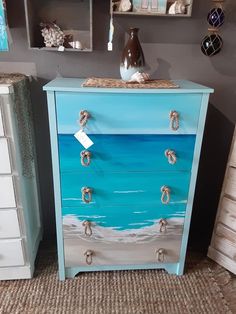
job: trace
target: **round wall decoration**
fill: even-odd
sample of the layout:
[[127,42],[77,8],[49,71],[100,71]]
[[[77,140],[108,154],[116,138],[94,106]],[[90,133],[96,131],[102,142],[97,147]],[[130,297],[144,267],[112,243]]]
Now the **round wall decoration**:
[[210,26],[210,28],[208,28],[208,35],[206,35],[203,39],[201,43],[201,51],[207,56],[213,56],[220,52],[222,48],[223,44],[223,41],[221,37],[218,33],[220,28],[223,24],[225,20],[225,16],[223,8],[223,4],[224,0],[212,0],[214,4],[215,7],[211,9],[207,16],[207,20]]

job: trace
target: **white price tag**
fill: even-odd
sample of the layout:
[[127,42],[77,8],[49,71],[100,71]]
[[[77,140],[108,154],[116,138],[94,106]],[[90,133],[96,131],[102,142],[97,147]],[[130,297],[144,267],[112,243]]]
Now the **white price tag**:
[[59,46],[58,49],[58,51],[63,52],[65,51],[65,47],[63,46]]
[[74,134],[74,135],[77,140],[83,145],[85,149],[88,149],[90,147],[94,144],[90,138],[89,139],[88,135],[82,130],[79,131]]
[[113,46],[112,42],[108,42],[108,51],[112,51],[113,50]]

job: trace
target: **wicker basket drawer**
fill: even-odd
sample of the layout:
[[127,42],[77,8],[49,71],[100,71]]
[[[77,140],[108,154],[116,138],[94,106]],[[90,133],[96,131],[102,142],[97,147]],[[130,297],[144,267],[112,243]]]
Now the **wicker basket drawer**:
[[236,168],[232,167],[229,167],[228,173],[226,179],[225,193],[236,200]]
[[220,205],[220,209],[219,207],[220,212],[218,220],[220,222],[227,226],[236,232],[236,201],[234,201],[228,198],[224,197]]

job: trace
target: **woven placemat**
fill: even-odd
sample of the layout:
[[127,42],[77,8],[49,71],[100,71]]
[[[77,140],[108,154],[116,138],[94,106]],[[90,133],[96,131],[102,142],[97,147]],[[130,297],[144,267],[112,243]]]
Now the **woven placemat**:
[[111,88],[124,88],[143,89],[141,88],[150,89],[168,89],[179,88],[179,86],[169,80],[151,80],[147,81],[144,83],[125,82],[119,79],[105,78],[101,78],[91,77],[93,78],[89,78],[81,85],[84,87],[90,87]]

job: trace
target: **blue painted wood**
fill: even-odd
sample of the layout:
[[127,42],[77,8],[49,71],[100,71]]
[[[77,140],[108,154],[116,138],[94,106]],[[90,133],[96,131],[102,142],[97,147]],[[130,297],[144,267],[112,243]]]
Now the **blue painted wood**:
[[[88,149],[92,154],[90,165],[87,167],[82,165],[80,155],[84,148],[76,138],[72,135],[67,135],[63,134],[58,136],[60,160],[60,172],[75,172],[88,173],[114,171],[112,170],[120,171],[190,171],[192,166],[192,161],[195,142],[195,135],[176,136],[172,135],[91,135],[90,137],[95,144]],[[175,151],[177,158],[176,164],[170,164],[165,154],[166,149],[170,149]]]
[[[186,203],[188,194],[190,175],[188,172],[150,173],[143,172],[133,173],[134,172],[125,173],[92,173],[92,172],[82,176],[75,173],[63,173],[61,179],[62,207],[68,207],[70,206],[83,208],[84,207],[88,207],[100,209],[104,206],[120,204],[127,205],[141,205],[166,206],[161,204],[161,187],[165,185],[171,189],[170,204],[167,206],[175,206],[176,203]],[[83,202],[81,198],[81,188],[88,187],[93,189],[92,197],[92,201],[89,205]]]
[[95,207],[97,206],[91,206],[63,207],[62,212],[63,218],[68,218],[73,217],[73,225],[76,221],[77,224],[87,220],[91,222],[93,226],[99,226],[104,228],[108,228],[120,231],[126,230],[137,229],[140,233],[140,229],[158,224],[158,221],[161,219],[180,221],[180,226],[183,223],[187,204],[182,202],[169,205],[159,204],[161,205],[118,205]]
[[182,275],[184,273],[184,269],[186,253],[189,233],[190,224],[191,220],[195,189],[198,171],[200,154],[201,153],[202,141],[203,136],[206,117],[208,106],[209,94],[203,94],[201,106],[201,110],[199,118],[199,122],[197,135],[193,162],[192,169],[192,173],[189,190],[188,201],[185,220],[183,235],[182,245],[180,253],[181,257],[177,272],[178,275]]
[[105,271],[124,270],[136,270],[147,269],[145,270],[152,269],[162,269],[166,270],[169,274],[176,274],[179,264],[177,263],[156,263],[154,264],[131,265],[120,265],[102,266],[104,265],[85,267],[66,267],[65,271],[66,273],[66,278],[73,278],[78,274],[81,272]]
[[[137,95],[127,94],[118,94],[84,93],[78,94],[78,93],[56,92],[58,130],[58,134],[74,134],[79,130],[79,126],[78,122],[81,110],[87,110],[91,115],[91,119],[89,119],[86,130],[87,134],[195,134],[197,128],[202,94],[161,94],[156,97],[156,94],[141,94]],[[180,116],[180,126],[177,131],[173,131],[170,126],[170,120],[169,116],[171,111],[177,111]]]
[[56,111],[55,96],[53,92],[48,92],[47,95],[48,109],[50,134],[52,161],[53,178],[54,194],[55,207],[56,219],[57,244],[58,259],[59,273],[59,280],[65,280],[65,270],[64,251],[63,236],[62,223],[61,216],[62,218],[61,205],[61,198],[60,181],[59,160],[58,151],[57,130]]
[[179,88],[169,89],[137,89],[129,88],[125,89],[121,88],[96,88],[80,87],[86,79],[80,78],[57,78],[44,86],[43,88],[45,91],[66,92],[77,92],[82,93],[86,92],[93,93],[109,93],[134,94],[163,94],[161,93],[168,94],[172,94],[181,93],[179,94],[188,93],[188,94],[195,93],[212,93],[215,91],[210,88],[190,81],[182,80],[173,80],[173,82],[179,86]]

